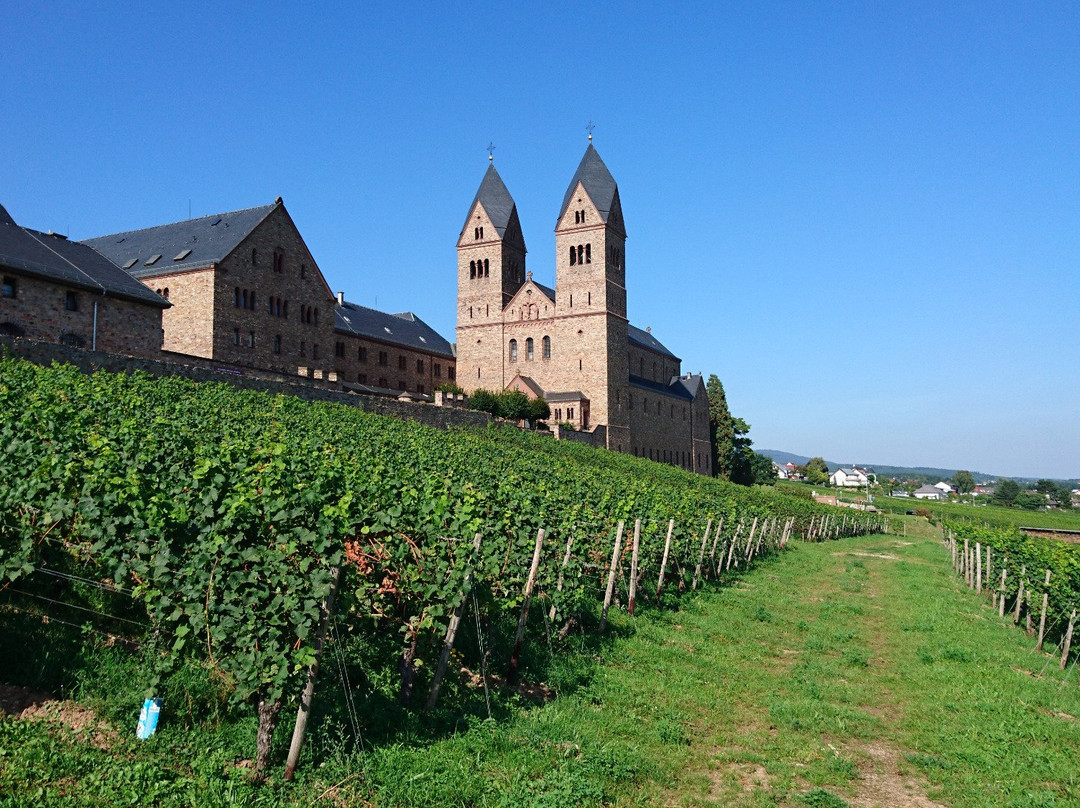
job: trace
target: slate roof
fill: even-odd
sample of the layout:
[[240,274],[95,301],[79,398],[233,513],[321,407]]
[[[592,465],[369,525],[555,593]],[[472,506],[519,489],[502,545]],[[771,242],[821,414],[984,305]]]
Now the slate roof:
[[678,361],[682,361],[676,356],[654,337],[651,333],[628,324],[628,337],[629,341],[638,345],[662,354]]
[[392,314],[365,307],[347,301],[335,307],[335,328],[339,331],[394,344],[404,347],[453,358],[455,354],[451,344],[412,312]]
[[542,292],[553,302],[555,301],[555,290],[552,288],[533,280],[533,284]]
[[67,286],[165,308],[171,305],[154,292],[128,275],[92,248],[59,235],[41,232],[19,226],[4,208],[0,205],[0,265],[22,273]]
[[[184,221],[87,239],[81,242],[94,248],[118,266],[124,268],[135,278],[146,278],[192,268],[206,267],[227,257],[252,230],[273,210],[281,204],[280,199],[272,204],[192,219]],[[146,265],[155,256],[159,256],[152,264]]]
[[590,142],[564,196],[558,219],[561,220],[571,201],[578,182],[581,182],[592,201],[597,208],[603,221],[607,224],[609,215],[614,205],[617,192],[617,185],[613,177],[596,150]]
[[[648,390],[655,393],[666,395],[685,400],[694,400],[694,394],[682,384],[673,382],[669,384],[661,382],[657,382],[631,374],[629,377],[629,382],[630,386]],[[680,382],[685,380],[679,379]]]
[[566,401],[590,401],[581,391],[564,391],[545,395],[545,400],[551,403],[556,403]]
[[705,387],[705,383],[701,374],[681,376],[673,376],[669,385],[673,387],[679,386],[689,395],[691,399],[696,398],[699,392],[703,391]]
[[470,224],[472,212],[477,202],[481,203],[496,229],[500,238],[504,236],[515,209],[516,205],[508,190],[493,164],[490,163],[472,203],[469,207],[469,213],[461,231],[463,235]]

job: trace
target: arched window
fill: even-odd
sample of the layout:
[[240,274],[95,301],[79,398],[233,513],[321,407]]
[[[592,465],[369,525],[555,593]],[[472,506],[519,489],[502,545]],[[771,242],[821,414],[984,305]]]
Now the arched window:
[[569,249],[569,261],[571,266],[577,265],[577,258],[576,251],[575,247],[571,245]]
[[240,307],[241,297],[241,293],[239,287],[234,288],[234,307]]
[[475,280],[476,276],[476,261],[470,261],[470,278]]
[[534,341],[531,337],[526,339],[526,360],[530,361],[534,359]]
[[251,262],[252,266],[257,266],[258,257],[256,248],[252,248],[251,255]]
[[247,290],[243,290],[241,299],[243,308],[248,308],[248,294]]
[[256,296],[254,290],[252,290],[248,293],[249,295],[249,307],[253,312],[256,308]]
[[511,339],[509,343],[509,362],[516,362],[518,357],[518,347],[516,339]]
[[489,277],[489,259],[484,259],[484,277]]
[[584,249],[583,245],[577,245],[577,261],[579,264],[584,263]]
[[585,244],[585,263],[591,263],[591,244]]
[[286,319],[288,318],[288,305],[287,300],[282,302],[282,317]]
[[544,336],[542,342],[542,359],[551,359],[551,340],[549,336]]

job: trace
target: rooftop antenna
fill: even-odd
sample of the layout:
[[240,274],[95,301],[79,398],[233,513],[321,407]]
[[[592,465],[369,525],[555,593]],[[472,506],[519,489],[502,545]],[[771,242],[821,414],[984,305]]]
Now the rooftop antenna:
[[591,143],[593,139],[593,132],[595,128],[595,124],[590,120],[585,127],[588,133],[588,141]]
[[489,163],[493,163],[493,153],[496,147],[490,140],[486,149],[489,153]]

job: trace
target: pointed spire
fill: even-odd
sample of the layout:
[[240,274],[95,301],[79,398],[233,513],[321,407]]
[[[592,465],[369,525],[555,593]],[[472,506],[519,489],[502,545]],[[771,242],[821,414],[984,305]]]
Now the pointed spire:
[[613,208],[617,197],[617,183],[592,144],[590,132],[590,141],[583,157],[566,191],[559,215],[559,221],[564,216],[572,200],[574,192],[579,182],[583,185],[593,203],[597,208],[603,221],[607,223],[609,214]]
[[[469,207],[469,217],[479,201],[495,227],[500,239],[505,235],[505,231],[515,212],[516,205],[508,190],[494,166],[490,159],[489,165],[472,203]],[[462,229],[462,233],[469,225],[468,217]]]

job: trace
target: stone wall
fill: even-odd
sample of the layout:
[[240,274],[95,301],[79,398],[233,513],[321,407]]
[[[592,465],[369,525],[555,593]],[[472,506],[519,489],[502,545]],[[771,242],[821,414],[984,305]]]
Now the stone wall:
[[347,393],[329,383],[308,382],[298,383],[276,374],[178,354],[164,354],[164,361],[83,350],[25,339],[0,337],[0,348],[40,365],[50,365],[53,361],[72,365],[87,373],[103,370],[114,373],[142,371],[157,376],[178,376],[202,382],[224,382],[238,388],[298,397],[309,401],[327,401],[356,407],[364,411],[391,416],[438,428],[463,427],[485,428],[492,420],[488,414],[455,407],[439,407],[387,398]]

